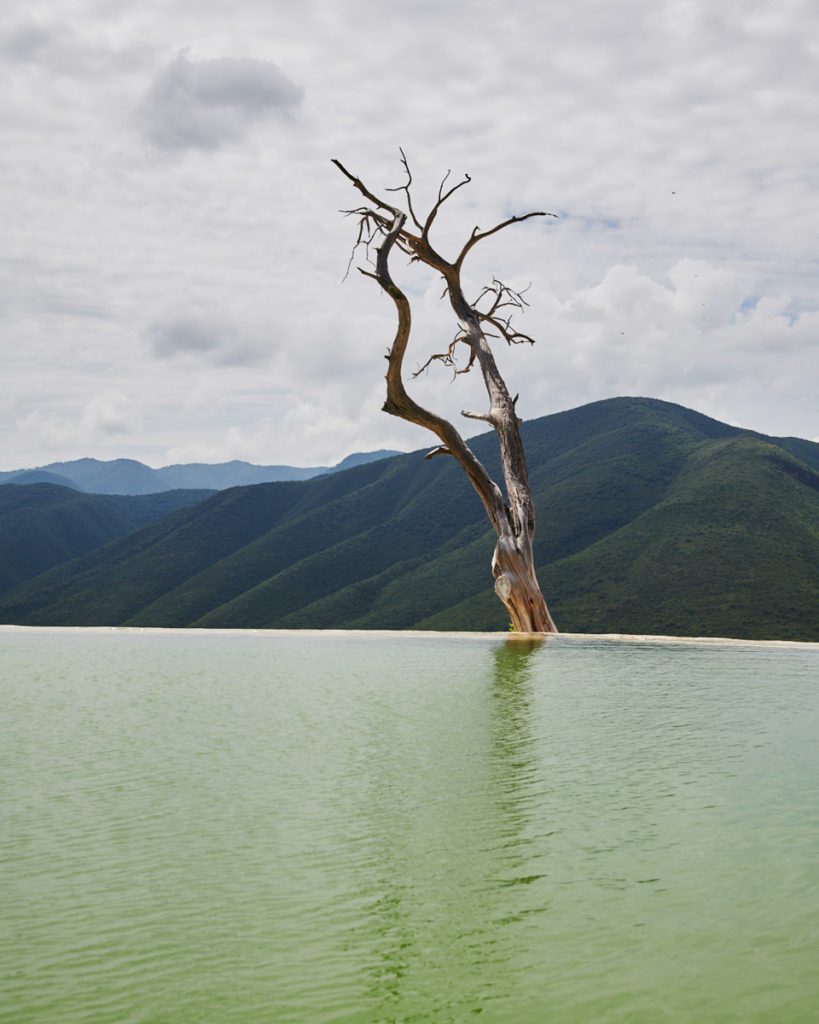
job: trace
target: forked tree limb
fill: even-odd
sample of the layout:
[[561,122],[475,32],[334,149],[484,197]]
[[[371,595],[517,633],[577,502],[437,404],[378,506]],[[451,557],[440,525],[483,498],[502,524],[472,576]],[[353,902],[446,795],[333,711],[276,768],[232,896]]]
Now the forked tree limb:
[[374,278],[395,303],[397,317],[396,333],[388,355],[387,396],[383,410],[431,430],[438,436],[449,453],[460,462],[481,498],[490,519],[496,528],[503,511],[503,496],[499,489],[453,425],[443,418],[420,406],[407,394],[402,378],[403,360],[410,337],[412,320],[410,305],[406,295],[395,282],[390,274],[389,259],[393,247],[403,232],[407,214],[373,195],[360,180],[348,172],[338,160],[332,161],[353,182],[354,186],[381,209],[389,211],[392,218],[377,252],[375,273],[361,270],[366,276]]
[[[406,194],[407,208],[413,222],[419,230],[423,230],[423,226],[415,214],[412,203],[411,188],[413,179],[406,156],[402,147],[398,147],[401,156],[401,160],[407,179],[404,185],[393,188],[386,189],[387,192],[402,191]],[[334,161],[339,166],[338,162]]]
[[542,211],[535,211],[519,216],[514,216],[485,231],[481,232],[478,226],[474,228],[472,234],[462,249],[456,261],[456,265],[460,267],[466,256],[477,243],[507,227],[527,220],[534,217],[558,217],[553,213]]

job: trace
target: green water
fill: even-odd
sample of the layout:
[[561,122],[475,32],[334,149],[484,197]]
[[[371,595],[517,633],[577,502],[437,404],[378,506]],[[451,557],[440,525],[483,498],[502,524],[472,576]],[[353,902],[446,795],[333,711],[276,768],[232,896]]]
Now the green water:
[[536,647],[486,639],[0,631],[0,1021],[24,1024],[335,1022],[646,1022],[815,1024],[819,1015],[819,649],[555,640]]

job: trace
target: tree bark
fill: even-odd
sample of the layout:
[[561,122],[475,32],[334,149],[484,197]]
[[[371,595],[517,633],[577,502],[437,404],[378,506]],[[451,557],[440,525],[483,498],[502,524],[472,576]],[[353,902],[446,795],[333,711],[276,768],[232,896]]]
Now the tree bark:
[[[468,176],[445,192],[442,182],[437,201],[422,225],[413,211],[410,189],[412,177],[401,153],[408,180],[404,187],[410,216],[417,232],[407,229],[407,213],[373,194],[337,160],[332,161],[371,205],[348,212],[359,216],[359,243],[368,244],[375,236],[382,240],[376,251],[375,272],[358,269],[366,276],[374,278],[394,302],[397,314],[396,333],[388,354],[387,395],[383,411],[430,429],[442,443],[426,456],[451,455],[461,465],[482,502],[498,538],[491,563],[496,593],[506,608],[516,633],[556,633],[556,628],[538,584],[534,562],[535,511],[516,409],[517,397],[511,397],[496,362],[482,324],[489,323],[509,344],[533,340],[511,328],[511,318],[500,316],[498,311],[505,306],[522,306],[519,295],[497,281],[483,293],[495,297],[488,313],[467,301],[461,286],[461,268],[465,257],[478,241],[513,223],[544,213],[513,217],[485,233],[475,228],[455,262],[446,261],[431,245],[428,234],[441,206],[451,195],[470,180]],[[490,404],[488,413],[463,412],[463,416],[487,422],[497,432],[506,497],[451,422],[418,405],[407,393],[403,379],[403,362],[411,332],[411,307],[406,295],[391,277],[389,258],[395,246],[415,260],[421,261],[441,274],[460,330],[447,353],[432,357],[454,366],[452,354],[456,344],[463,343],[470,352],[465,372],[478,363]]]

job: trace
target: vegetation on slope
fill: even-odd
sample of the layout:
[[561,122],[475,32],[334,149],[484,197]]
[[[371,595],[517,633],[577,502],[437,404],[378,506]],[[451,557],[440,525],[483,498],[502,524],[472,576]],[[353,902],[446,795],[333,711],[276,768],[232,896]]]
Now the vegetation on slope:
[[15,484],[0,485],[0,593],[67,560],[96,549],[110,541],[139,529],[177,509],[187,507],[209,496],[209,491],[174,491],[135,497],[89,495],[72,488],[47,483]]
[[[819,639],[819,445],[794,438],[781,442],[734,428],[678,406],[647,399],[614,399],[526,423],[524,435],[538,510],[537,565],[545,593],[560,629]],[[443,458],[428,462],[415,453],[304,482],[270,484],[222,492],[18,587],[0,602],[0,620],[35,623],[223,626],[505,629],[504,610],[492,593],[489,565],[493,543],[480,503],[458,469]],[[496,472],[493,437],[484,435],[472,442],[477,454]]]

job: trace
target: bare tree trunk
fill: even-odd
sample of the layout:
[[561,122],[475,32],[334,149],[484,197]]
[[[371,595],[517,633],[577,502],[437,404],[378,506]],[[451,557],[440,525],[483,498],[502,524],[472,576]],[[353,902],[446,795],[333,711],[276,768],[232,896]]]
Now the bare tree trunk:
[[492,560],[492,571],[495,578],[495,591],[506,608],[515,631],[525,633],[558,632],[539,587],[529,545],[529,551],[521,550],[521,546],[513,537],[499,537]]
[[[410,189],[413,180],[402,152],[402,158],[408,181],[400,190],[406,193],[408,213],[374,195],[337,160],[333,161],[371,205],[348,211],[359,218],[358,244],[370,245],[376,237],[382,240],[376,251],[375,273],[359,268],[363,275],[374,278],[395,303],[398,321],[396,334],[388,355],[387,395],[383,411],[430,429],[442,443],[426,456],[450,455],[460,463],[480,498],[498,538],[492,562],[495,591],[506,608],[515,631],[526,633],[552,633],[557,631],[537,581],[533,553],[535,512],[516,410],[517,396],[512,399],[496,363],[483,326],[487,323],[510,344],[533,341],[511,327],[511,317],[501,311],[510,307],[521,309],[525,304],[520,294],[495,279],[471,305],[461,287],[461,269],[465,256],[480,240],[509,225],[544,213],[532,213],[510,219],[485,232],[475,228],[455,262],[447,262],[431,245],[428,234],[442,204],[469,180],[469,176],[446,191],[441,183],[437,201],[422,224],[415,215]],[[389,259],[395,246],[413,259],[424,263],[442,274],[459,329],[447,352],[431,356],[422,371],[435,359],[455,368],[455,373],[466,373],[477,363],[482,375],[490,405],[488,413],[462,412],[467,418],[485,421],[493,427],[498,438],[506,497],[450,422],[418,405],[406,392],[402,376],[403,362],[411,332],[410,302],[390,274]],[[463,344],[469,351],[467,366],[458,371],[453,354],[457,344]],[[406,229],[408,214],[418,231]],[[489,308],[483,311],[478,304],[488,298]]]

